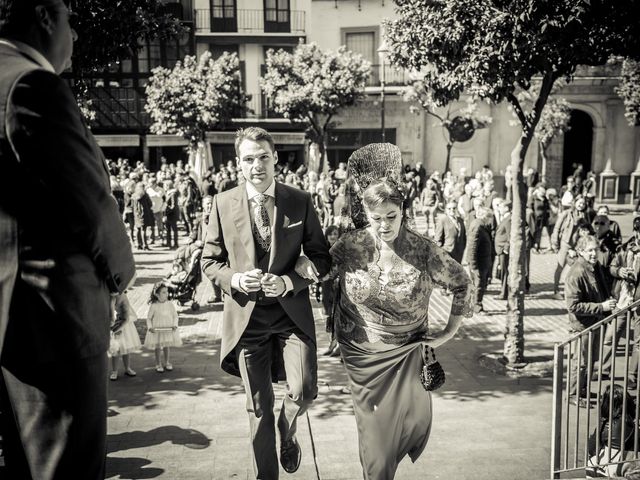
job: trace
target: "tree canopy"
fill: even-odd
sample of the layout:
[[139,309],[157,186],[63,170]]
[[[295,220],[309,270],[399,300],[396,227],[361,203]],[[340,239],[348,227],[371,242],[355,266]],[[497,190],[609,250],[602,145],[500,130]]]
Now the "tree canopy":
[[215,61],[207,50],[198,60],[195,56],[187,56],[183,61],[179,61],[172,70],[160,67],[155,68],[146,88],[147,102],[145,107],[152,119],[151,132],[158,134],[174,134],[183,136],[193,149],[204,138],[206,131],[227,123],[243,109],[249,97],[242,92],[239,60],[235,53],[225,53]]
[[[505,329],[504,358],[511,364],[523,363],[524,357],[523,321],[526,262],[524,241],[527,192],[523,177],[523,169],[526,153],[556,81],[562,77],[570,81],[578,65],[603,65],[612,55],[636,59],[640,56],[640,2],[636,0],[485,0],[396,0],[398,18],[386,24],[391,63],[420,73],[436,104],[445,105],[460,98],[463,92],[496,103],[508,100],[522,128],[521,136],[511,155],[513,204],[509,258],[509,284],[508,317]],[[518,99],[518,91],[530,91],[533,81],[540,81],[540,88],[533,92],[529,108]]]
[[307,126],[307,134],[311,141],[318,144],[322,157],[326,147],[326,134],[331,125],[331,119],[341,108],[352,105],[363,95],[366,81],[370,74],[370,63],[357,54],[350,52],[343,46],[336,51],[322,50],[315,43],[298,45],[292,53],[281,50],[268,50],[266,61],[266,72],[261,81],[261,87],[277,112],[297,123]]
[[629,59],[625,59],[622,66],[622,77],[617,92],[623,100],[625,107],[625,116],[631,126],[640,126],[640,62]]
[[602,65],[613,55],[637,58],[640,54],[640,3],[636,0],[622,0],[615,2],[603,0],[497,0],[490,2],[480,0],[396,0],[399,18],[387,24],[387,33],[391,48],[390,60],[397,65],[421,72],[425,81],[433,91],[434,100],[441,106],[457,98],[464,92],[497,102],[511,99],[517,89],[528,90],[534,76],[548,76],[554,80],[563,77],[570,78],[578,65]]
[[112,63],[132,57],[140,48],[140,39],[173,38],[187,31],[178,19],[164,12],[162,3],[157,0],[76,0],[71,2],[71,8],[77,14],[73,25],[78,35],[78,41],[74,44],[73,69],[75,76],[81,77],[87,74],[102,71]]

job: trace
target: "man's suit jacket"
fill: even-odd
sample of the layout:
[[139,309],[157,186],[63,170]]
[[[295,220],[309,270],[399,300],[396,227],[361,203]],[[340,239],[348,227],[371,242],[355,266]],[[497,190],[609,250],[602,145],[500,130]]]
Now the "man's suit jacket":
[[[246,188],[243,184],[233,189],[216,195],[208,224],[202,260],[204,274],[226,293],[224,307],[220,362],[223,369],[229,373],[239,376],[235,347],[248,324],[256,301],[256,293],[248,295],[231,288],[231,280],[234,273],[240,273],[257,268],[257,262]],[[328,273],[331,261],[327,245],[309,193],[276,182],[271,248],[268,272],[278,275],[287,275],[292,279],[293,291],[277,299],[285,312],[300,329],[315,342],[315,329],[308,289],[309,281],[302,278],[293,270],[303,248],[305,255],[316,265],[320,278]]]
[[[3,364],[37,363],[66,358],[81,358],[105,353],[108,347],[111,315],[109,292],[122,292],[133,278],[135,267],[129,241],[115,199],[111,193],[108,171],[101,151],[87,128],[70,88],[60,77],[41,68],[22,53],[8,45],[0,44],[0,198],[1,224],[13,225],[14,230],[3,227],[0,233],[3,253],[13,251],[13,257],[0,263],[0,299],[2,310],[11,302],[10,314],[0,316],[0,350]],[[50,284],[47,292],[38,291],[21,280],[19,275],[4,275],[15,270],[17,247],[11,244],[11,237],[21,248],[20,256],[41,259],[53,259],[57,264],[50,276]]]
[[461,262],[466,244],[466,230],[463,222],[460,218],[456,218],[457,226],[451,218],[447,215],[439,215],[436,223],[435,242],[451,255],[456,261]]
[[491,236],[490,227],[486,220],[480,220],[476,218],[471,221],[467,242],[467,250],[466,257],[471,270],[490,271],[493,263],[493,246]]
[[496,230],[495,238],[494,242],[496,255],[502,254],[506,250],[508,253],[510,244],[511,222],[511,213],[509,216],[501,221]]

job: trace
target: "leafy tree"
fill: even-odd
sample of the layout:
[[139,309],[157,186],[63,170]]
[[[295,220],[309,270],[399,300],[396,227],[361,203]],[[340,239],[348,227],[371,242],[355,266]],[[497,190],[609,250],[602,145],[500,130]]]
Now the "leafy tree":
[[640,126],[640,62],[628,58],[624,60],[622,67],[622,76],[620,84],[616,90],[623,100],[625,107],[625,116],[631,126]]
[[[571,79],[578,65],[602,65],[613,55],[638,59],[640,55],[640,34],[639,30],[640,4],[637,0],[511,0],[396,0],[397,19],[387,23],[387,34],[390,45],[390,60],[397,65],[421,73],[437,104],[444,105],[456,100],[465,92],[496,103],[506,100],[510,103],[522,129],[521,136],[511,155],[513,178],[513,208],[509,273],[508,319],[505,328],[504,357],[509,364],[516,364],[524,362],[524,292],[526,187],[523,176],[525,156],[556,80],[562,78]],[[529,110],[517,98],[517,91],[530,89],[535,76],[540,78],[540,87]]]
[[321,50],[315,43],[298,45],[292,54],[283,50],[267,52],[266,72],[261,81],[261,87],[272,103],[276,111],[295,122],[305,125],[307,137],[318,146],[320,157],[317,167],[321,168],[325,162],[328,131],[332,126],[331,120],[342,108],[352,105],[363,96],[365,83],[370,74],[370,64],[359,55],[349,51],[343,46],[334,52]]
[[209,52],[205,52],[198,60],[195,56],[186,56],[184,60],[178,62],[172,70],[162,67],[155,68],[146,88],[147,101],[145,108],[152,118],[151,132],[158,134],[172,134],[179,135],[188,140],[190,153],[198,149],[204,140],[207,131],[225,124],[243,108],[249,97],[242,92],[238,55],[226,52],[215,61]]
[[175,38],[187,32],[187,28],[177,19],[163,11],[162,3],[156,0],[72,0],[69,5],[74,13],[73,25],[79,40],[75,42],[72,61],[73,78],[72,87],[81,110],[90,125],[95,119],[96,115],[90,95],[87,77],[105,71],[110,65],[133,57],[140,49],[142,45],[141,40],[166,39]]
[[[401,91],[404,100],[413,103],[417,103],[426,114],[434,117],[445,130],[447,139],[447,151],[445,163],[445,172],[449,170],[451,151],[455,142],[462,142],[468,140],[475,130],[480,128],[484,128],[492,121],[491,117],[479,115],[477,111],[477,104],[474,98],[470,96],[465,107],[453,110],[450,103],[446,108],[444,114],[439,113],[439,108],[434,100],[430,91],[423,80],[417,79]],[[414,113],[418,113],[418,109],[413,104],[409,109]]]
[[74,76],[79,77],[105,70],[110,64],[133,57],[141,47],[140,40],[165,39],[174,38],[188,31],[177,18],[164,12],[162,3],[158,0],[76,0],[71,2],[71,8],[76,15],[73,25],[78,35],[78,41],[74,43],[73,68]]

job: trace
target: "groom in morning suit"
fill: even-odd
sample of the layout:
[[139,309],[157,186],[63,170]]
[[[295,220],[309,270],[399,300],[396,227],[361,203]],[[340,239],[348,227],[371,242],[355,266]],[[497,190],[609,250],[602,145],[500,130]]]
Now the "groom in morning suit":
[[277,480],[279,472],[276,450],[273,381],[286,380],[286,392],[277,422],[280,439],[280,462],[286,472],[293,473],[299,468],[301,455],[300,448],[295,436],[298,417],[304,413],[317,395],[317,367],[315,329],[308,289],[310,282],[299,276],[294,269],[302,249],[315,266],[320,277],[329,272],[331,262],[327,244],[309,194],[274,181],[274,171],[278,158],[271,135],[261,128],[251,127],[238,131],[235,142],[236,160],[247,183],[216,195],[209,220],[202,259],[203,271],[225,294],[221,348],[221,367],[227,372],[242,378],[246,391],[256,478]]

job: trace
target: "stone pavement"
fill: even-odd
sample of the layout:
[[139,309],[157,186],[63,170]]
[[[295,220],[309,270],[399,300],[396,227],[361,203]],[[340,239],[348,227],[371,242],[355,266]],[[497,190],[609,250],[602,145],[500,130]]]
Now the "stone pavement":
[[[172,351],[175,370],[161,374],[155,372],[153,352],[147,351],[132,356],[133,367],[139,372],[136,378],[121,377],[109,385],[109,405],[107,479],[253,479],[248,438],[248,419],[244,409],[245,397],[240,380],[225,374],[218,368],[219,333],[222,312],[220,304],[206,305],[211,287],[204,281],[198,289],[197,299],[204,306],[195,313],[186,306],[180,308],[180,333],[186,345]],[[454,340],[438,350],[438,357],[447,372],[447,384],[433,395],[434,413],[432,433],[426,450],[414,465],[406,458],[401,462],[396,479],[549,479],[551,396],[551,379],[514,379],[498,376],[478,366],[477,358],[481,353],[500,352],[502,345],[502,328],[505,318],[505,302],[494,300],[499,284],[493,282],[484,303],[489,315],[478,315],[466,321]],[[358,457],[357,432],[349,395],[342,393],[347,378],[338,359],[319,356],[319,396],[308,415],[300,419],[298,436],[303,452],[302,466],[294,476],[282,472],[282,478],[303,479],[361,479],[362,475]],[[527,297],[525,317],[526,354],[529,359],[551,358],[553,342],[566,338],[564,302],[550,298],[550,285],[554,267],[553,254],[532,255],[532,294]],[[145,330],[146,302],[152,284],[168,272],[173,252],[160,248],[137,254],[138,277],[130,298],[139,316],[137,326],[142,336]],[[432,298],[431,322],[437,326],[446,321],[447,298],[435,292]],[[320,353],[327,346],[328,338],[324,331],[321,309],[316,304],[315,310]],[[630,216],[616,217],[627,236],[630,230]],[[282,400],[282,388],[276,387],[277,405]]]

